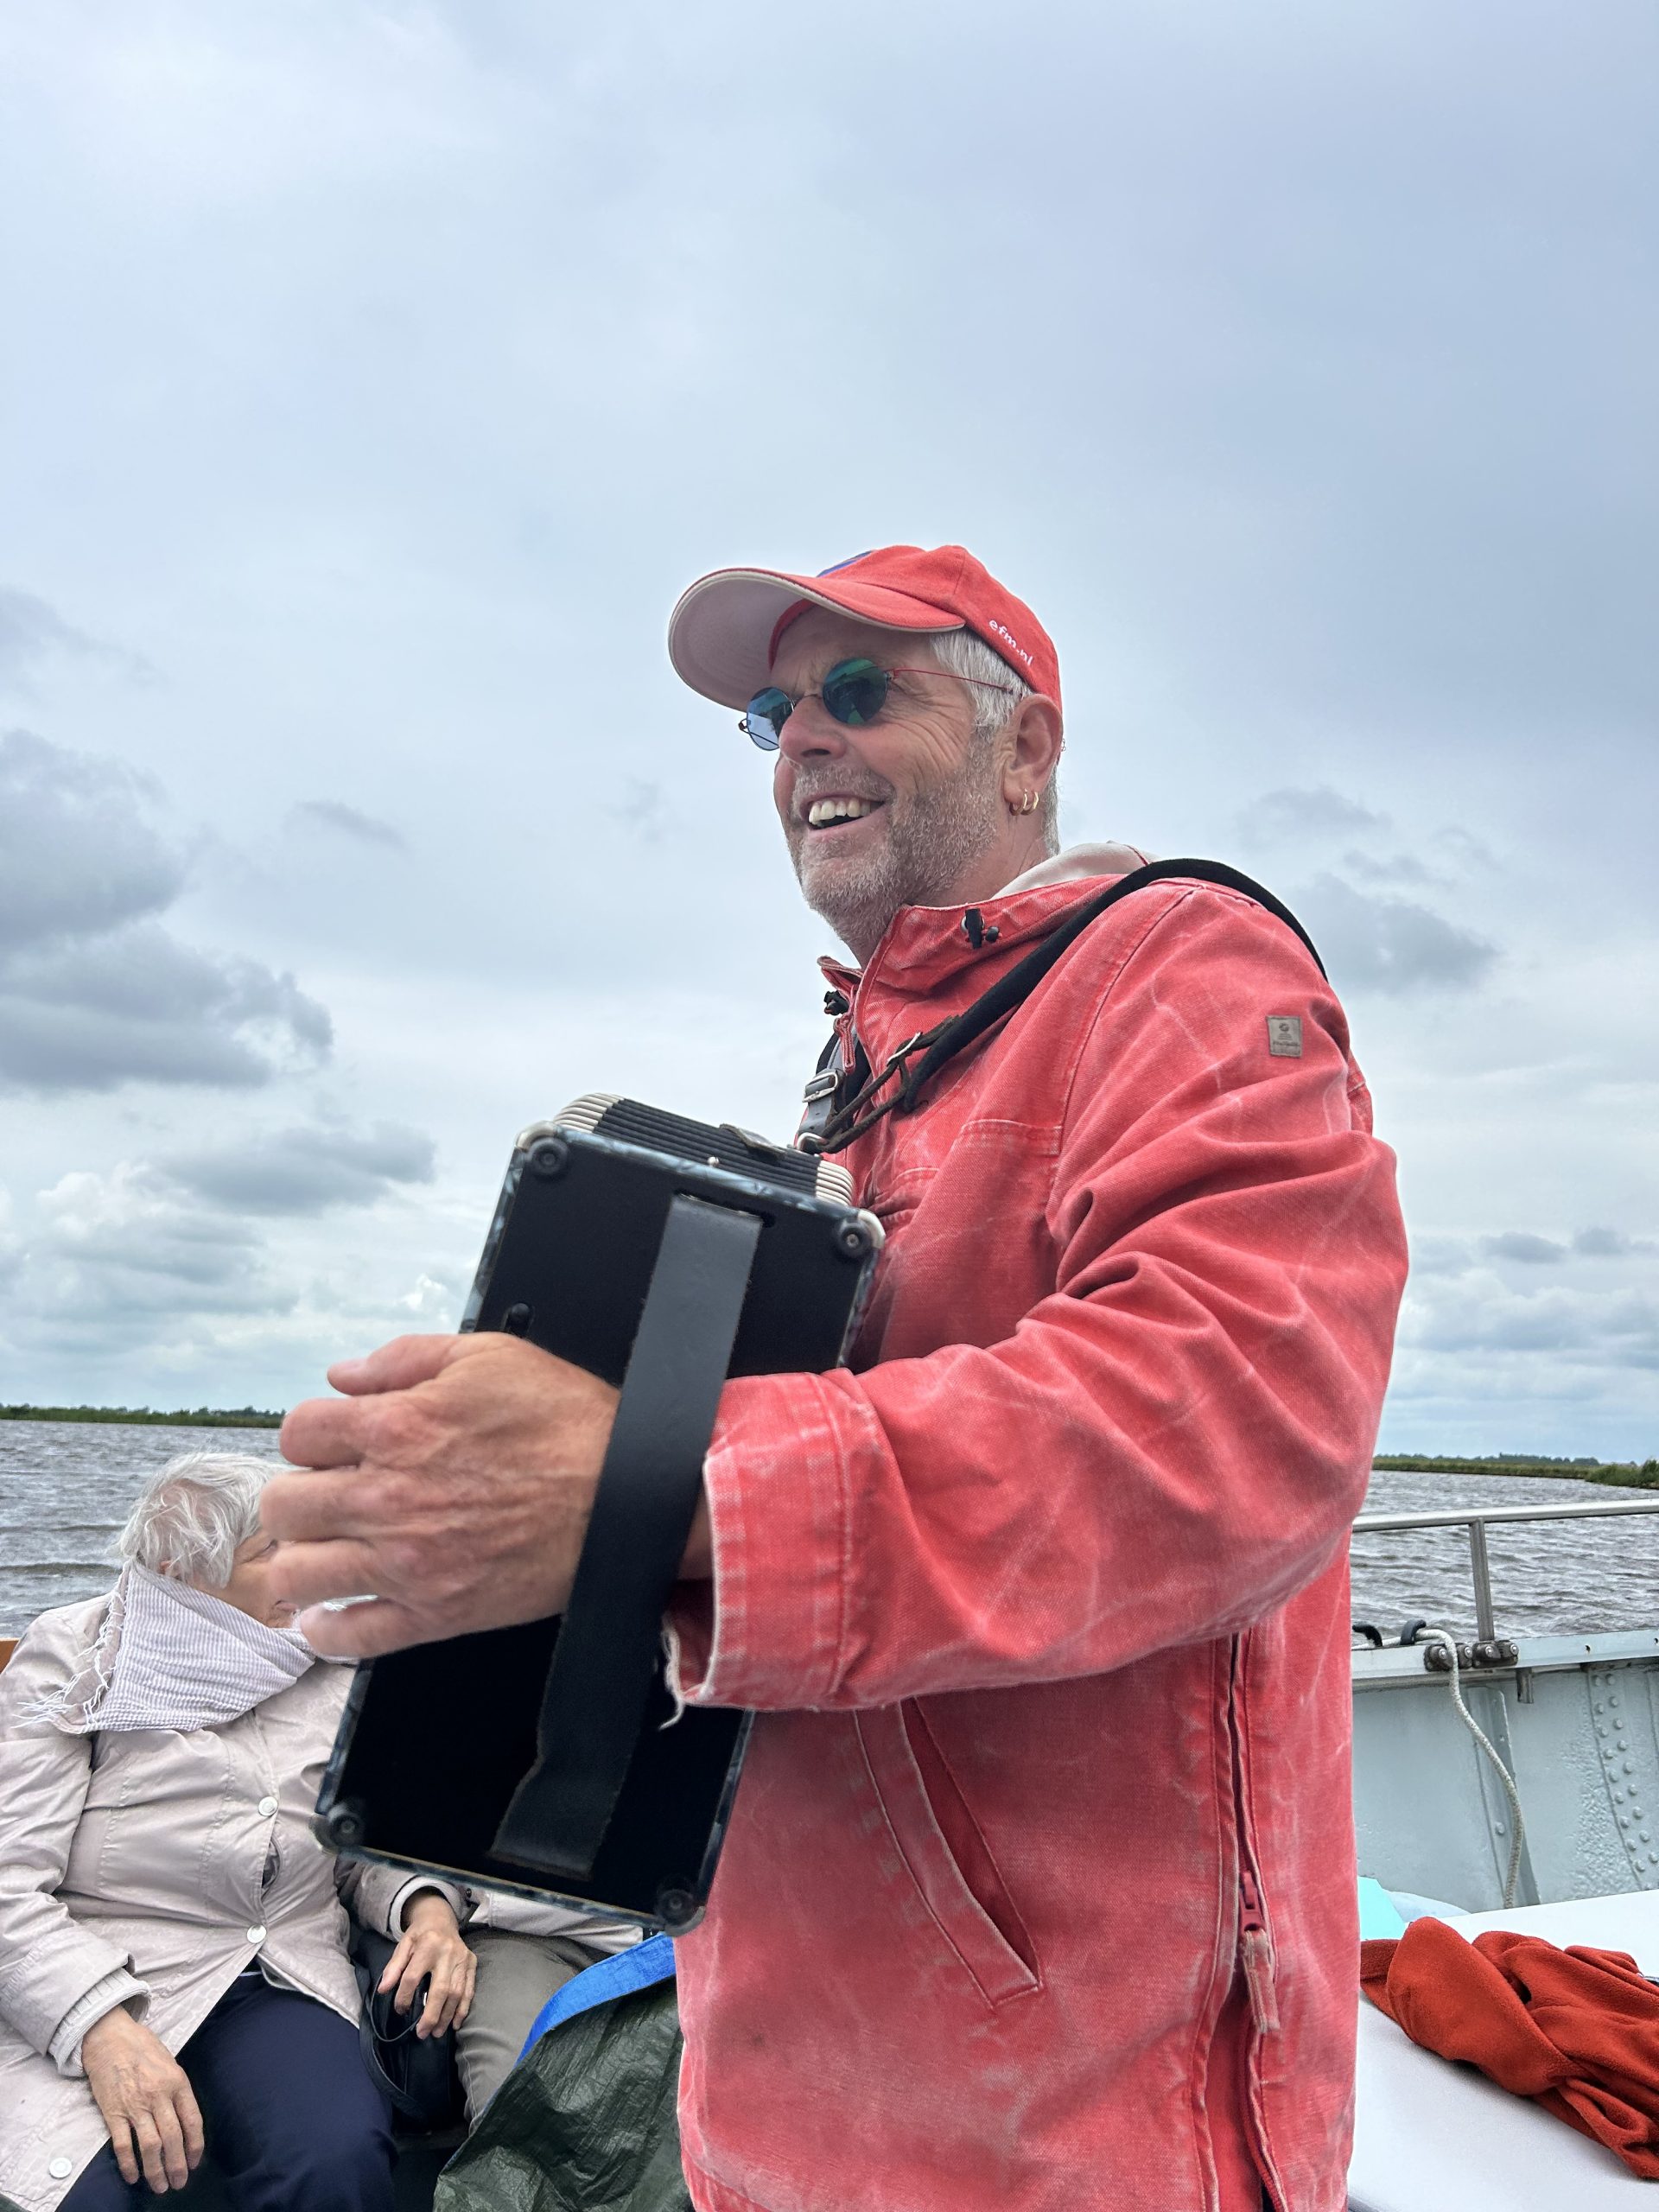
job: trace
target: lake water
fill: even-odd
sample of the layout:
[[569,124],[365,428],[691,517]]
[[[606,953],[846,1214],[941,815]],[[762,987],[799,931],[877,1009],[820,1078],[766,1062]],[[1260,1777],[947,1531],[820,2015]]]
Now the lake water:
[[[0,1635],[16,1635],[41,1611],[96,1594],[112,1582],[111,1540],[145,1472],[190,1449],[232,1450],[276,1459],[276,1432],[0,1421]],[[1602,1523],[1527,1524],[1492,1530],[1489,1539],[1499,1628],[1516,1634],[1595,1630],[1659,1620],[1659,1516]],[[1357,1537],[1354,1548],[1354,1618],[1374,1621],[1390,1635],[1409,1616],[1421,1614],[1465,1632],[1474,1626],[1465,1536],[1457,1530]],[[1408,1511],[1586,1499],[1603,1502],[1656,1495],[1547,1478],[1469,1477],[1379,1471],[1373,1476],[1368,1504],[1374,1510]]]

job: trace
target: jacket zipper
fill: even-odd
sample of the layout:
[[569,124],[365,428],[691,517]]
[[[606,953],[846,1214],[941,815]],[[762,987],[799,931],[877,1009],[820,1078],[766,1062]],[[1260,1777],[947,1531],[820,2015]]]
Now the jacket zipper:
[[[1241,1678],[1244,1656],[1244,1638],[1233,1639],[1228,1713],[1234,1766],[1235,1814],[1238,1856],[1239,1922],[1237,1958],[1244,1980],[1252,2025],[1257,2037],[1281,2031],[1276,1987],[1276,1963],[1250,1833],[1247,1803],[1243,1719]],[[1265,2118],[1259,2099],[1259,2077],[1253,2056],[1244,2114],[1255,2157],[1263,2178],[1267,2202],[1278,2209],[1285,2201],[1276,2163],[1268,2140]]]
[[1262,1906],[1260,1892],[1254,1873],[1247,1865],[1241,1867],[1240,1957],[1254,2023],[1258,2033],[1276,2032],[1281,2025],[1276,1999],[1275,1966],[1272,1942]]

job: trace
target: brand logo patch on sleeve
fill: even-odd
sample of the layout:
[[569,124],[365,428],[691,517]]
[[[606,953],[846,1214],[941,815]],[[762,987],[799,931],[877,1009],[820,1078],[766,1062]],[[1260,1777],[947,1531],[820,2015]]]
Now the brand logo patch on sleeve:
[[1269,1054],[1274,1057],[1302,1057],[1302,1020],[1300,1016],[1272,1015],[1267,1018]]

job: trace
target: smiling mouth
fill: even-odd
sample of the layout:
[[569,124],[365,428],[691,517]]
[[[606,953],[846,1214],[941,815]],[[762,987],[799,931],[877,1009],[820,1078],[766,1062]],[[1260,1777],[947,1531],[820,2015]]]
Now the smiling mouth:
[[863,797],[825,796],[812,800],[803,810],[805,822],[810,831],[817,833],[833,832],[867,817],[880,810],[885,802]]

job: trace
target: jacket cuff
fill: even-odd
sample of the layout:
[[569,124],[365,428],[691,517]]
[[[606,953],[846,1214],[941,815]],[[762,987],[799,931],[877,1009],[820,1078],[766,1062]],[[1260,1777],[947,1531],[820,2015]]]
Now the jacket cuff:
[[131,1955],[79,1923],[67,1911],[22,1958],[5,1961],[8,1969],[0,1978],[0,2014],[39,2054],[48,2055],[63,2024],[90,1993],[118,1974],[131,1975]]
[[141,2018],[148,2005],[149,1986],[123,1967],[106,1974],[69,2009],[50,2040],[48,2053],[61,2075],[73,2079],[85,2076],[80,2049],[86,2033],[99,2020],[119,2005],[127,2005],[135,2018]]
[[404,1931],[404,1911],[420,1893],[429,1891],[438,1894],[448,1903],[454,1915],[459,1927],[466,1925],[470,1915],[467,1894],[458,1887],[432,1876],[422,1875],[410,1878],[393,1893],[387,1908],[387,1934],[396,1940]]
[[872,1416],[844,1370],[824,1376],[751,1376],[727,1384],[703,1474],[714,1554],[711,1581],[679,1586],[669,1607],[667,1685],[671,1694],[690,1704],[774,1709],[808,1707],[830,1701],[842,1670],[851,1520],[851,1454],[839,1424]]

